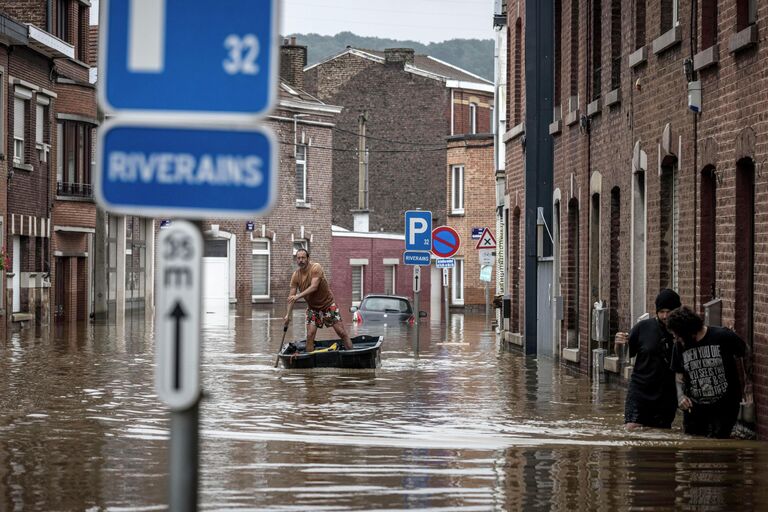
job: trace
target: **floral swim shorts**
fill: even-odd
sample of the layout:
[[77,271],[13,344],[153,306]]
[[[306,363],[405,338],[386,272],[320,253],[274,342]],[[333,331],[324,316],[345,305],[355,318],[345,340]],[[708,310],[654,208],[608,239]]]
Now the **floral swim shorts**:
[[306,311],[306,323],[310,324],[314,323],[318,328],[326,327],[330,327],[337,322],[341,322],[341,316],[338,307],[334,302],[327,308],[318,310],[314,310],[309,308]]

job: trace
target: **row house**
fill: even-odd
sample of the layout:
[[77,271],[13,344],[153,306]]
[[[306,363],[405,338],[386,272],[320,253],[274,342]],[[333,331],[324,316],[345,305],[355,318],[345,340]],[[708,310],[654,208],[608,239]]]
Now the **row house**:
[[[302,62],[306,62],[306,48],[283,44],[281,48],[281,65],[277,107],[263,122],[277,135],[279,172],[278,196],[274,207],[268,214],[250,219],[207,219],[201,222],[204,238],[204,270],[203,297],[204,321],[209,324],[228,322],[229,307],[284,307],[294,266],[294,255],[299,248],[308,249],[315,260],[325,264],[327,275],[331,278],[331,207],[333,128],[341,108],[326,104],[303,91]],[[99,315],[117,323],[141,321],[153,314],[155,241],[158,232],[174,219],[152,219],[99,213],[99,224],[98,261],[95,276]]]
[[91,310],[91,258],[95,225],[95,209],[90,190],[92,135],[97,122],[94,85],[90,83],[89,46],[89,2],[85,0],[60,0],[56,1],[0,1],[0,8],[7,17],[6,30],[14,29],[19,38],[6,40],[2,76],[2,104],[7,106],[6,158],[7,198],[3,227],[8,283],[3,288],[8,290],[3,306],[8,322],[26,322],[34,319],[37,325],[44,324],[50,319],[85,320]]
[[[333,159],[333,225],[340,227],[339,242],[346,250],[351,242],[357,240],[360,245],[357,258],[339,254],[344,259],[345,287],[344,296],[360,298],[359,285],[367,292],[385,292],[389,279],[383,277],[397,271],[400,267],[383,274],[376,269],[383,264],[379,255],[362,256],[372,245],[372,237],[348,237],[343,230],[365,233],[402,233],[404,229],[404,211],[419,209],[433,211],[433,227],[457,222],[464,214],[462,209],[448,209],[448,181],[461,198],[468,184],[462,177],[454,181],[448,180],[451,169],[467,165],[462,151],[455,151],[449,163],[448,138],[492,133],[493,84],[476,75],[427,55],[417,55],[411,48],[392,48],[381,51],[348,47],[343,51],[305,68],[306,90],[322,100],[345,107],[337,121]],[[428,296],[432,317],[440,315],[442,299],[442,273],[433,265],[424,274],[422,297]],[[464,260],[459,259],[452,277],[453,306],[464,306],[465,286]],[[401,273],[407,282],[411,280],[411,269],[403,268]],[[493,169],[489,159],[486,173],[493,177]],[[471,237],[471,233],[461,234],[466,244]],[[412,294],[410,288],[399,293],[406,295]],[[359,261],[371,261],[369,265],[360,265]]]
[[[538,294],[519,294],[517,300],[526,320],[531,309],[549,320],[550,337],[526,347],[527,352],[552,353],[563,364],[598,378],[604,373],[626,379],[632,367],[622,354],[612,354],[614,332],[627,329],[646,314],[654,315],[653,299],[660,288],[675,288],[687,304],[705,316],[707,323],[731,326],[751,346],[760,436],[768,435],[768,384],[765,360],[768,349],[768,248],[762,241],[768,238],[768,221],[763,213],[768,199],[768,115],[768,103],[762,87],[768,68],[768,48],[758,36],[768,29],[768,2],[753,0],[639,0],[630,4],[616,0],[556,0],[551,3],[506,1],[509,54],[507,77],[514,117],[519,107],[526,144],[518,144],[514,127],[506,130],[506,197],[511,204],[514,197],[532,198],[526,172],[510,154],[521,151],[526,165],[533,138],[529,128],[546,122],[552,159],[550,196],[522,209],[523,225],[545,224],[552,244],[543,254],[551,258],[551,274],[534,274],[528,266],[521,266],[523,282],[537,281]],[[507,233],[528,249],[538,233],[511,227]],[[551,47],[531,44],[541,31],[540,21],[554,28]],[[542,326],[526,321],[516,325],[525,341]],[[542,282],[552,289],[553,308],[542,312]],[[533,76],[539,89],[553,92],[543,100],[530,96]],[[523,77],[522,95],[516,92],[517,77]]]

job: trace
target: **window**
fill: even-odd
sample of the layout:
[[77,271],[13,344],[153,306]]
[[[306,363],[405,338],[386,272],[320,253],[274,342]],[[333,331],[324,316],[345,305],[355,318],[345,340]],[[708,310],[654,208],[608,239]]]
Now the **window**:
[[620,86],[621,55],[622,33],[621,27],[622,15],[622,0],[611,0],[611,90],[617,90]]
[[396,292],[396,265],[384,265],[384,293],[390,295],[394,295]]
[[307,153],[307,146],[299,143],[296,147],[296,198],[297,202],[306,203],[307,201],[307,163],[306,159]]
[[268,298],[270,294],[269,283],[270,285],[270,239],[259,239],[253,240],[252,249],[252,298]]
[[635,50],[644,47],[646,43],[646,0],[636,0],[635,7]]
[[572,103],[578,103],[579,58],[579,45],[580,41],[579,26],[579,0],[571,0],[570,41],[570,89],[571,105],[569,105],[569,111],[574,111],[578,107]]
[[14,164],[25,164],[25,143],[26,121],[27,100],[19,97],[14,97],[14,149],[13,158]]
[[679,24],[679,0],[661,0],[660,34],[663,34]]
[[455,266],[452,270],[452,304],[457,305],[464,305],[464,264],[463,259],[455,259]]
[[477,134],[477,103],[470,103],[469,106],[470,128],[470,134]]
[[298,250],[303,249],[309,251],[309,241],[305,239],[297,239],[293,241],[292,253],[294,257],[295,256]]
[[76,49],[77,51],[77,59],[82,62],[88,62],[88,47],[89,25],[90,24],[89,17],[89,8],[84,4],[79,4],[78,21],[78,29]]
[[36,103],[35,129],[36,135],[35,139],[38,156],[40,162],[47,162],[50,149],[49,138],[49,128],[48,117],[50,100],[45,96],[38,95]]
[[464,166],[452,166],[452,173],[451,181],[452,185],[452,191],[451,195],[452,201],[452,207],[451,209],[453,214],[464,214]]
[[717,42],[718,30],[718,15],[717,0],[703,0],[701,6],[701,41],[700,50],[709,48]]
[[67,42],[71,42],[70,39],[69,29],[70,25],[69,16],[69,8],[70,0],[56,0],[56,9],[55,13],[56,17],[54,30],[55,30],[54,35]]
[[360,265],[355,265],[351,267],[352,275],[352,305],[359,306],[364,294],[363,292],[364,280],[364,266]]
[[740,31],[755,23],[756,23],[757,11],[757,0],[737,0],[736,4],[737,12],[737,30]]
[[92,126],[85,123],[69,121],[64,121],[57,125],[58,142],[57,169],[57,194],[73,196],[92,197],[91,172],[92,168],[91,155]]
[[602,18],[602,4],[601,0],[592,0],[592,67],[592,101],[599,99],[601,95],[601,89],[602,77],[601,70],[602,48],[602,26],[601,22]]

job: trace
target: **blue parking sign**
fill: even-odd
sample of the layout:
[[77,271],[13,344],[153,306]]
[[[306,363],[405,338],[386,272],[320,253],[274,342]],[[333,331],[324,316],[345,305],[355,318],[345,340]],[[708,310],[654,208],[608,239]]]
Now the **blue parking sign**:
[[226,0],[219,2],[204,0],[102,0],[99,76],[99,102],[106,112],[173,113],[241,117],[267,114],[273,107],[276,97],[279,60],[276,41],[278,37],[277,0]]
[[432,233],[432,211],[410,210],[405,212],[405,251],[430,251],[432,246],[431,231]]

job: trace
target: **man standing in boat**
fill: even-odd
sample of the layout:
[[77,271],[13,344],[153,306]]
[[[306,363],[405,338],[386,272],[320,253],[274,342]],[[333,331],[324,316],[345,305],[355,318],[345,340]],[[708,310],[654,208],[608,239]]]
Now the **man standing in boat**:
[[296,254],[296,261],[298,268],[292,275],[290,285],[290,293],[288,297],[288,310],[284,320],[285,327],[290,322],[293,306],[298,299],[304,298],[307,304],[306,317],[307,328],[306,351],[311,353],[314,349],[314,342],[318,327],[332,327],[343,342],[344,347],[348,350],[353,349],[353,344],[343,324],[338,307],[335,303],[333,294],[326,279],[321,265],[315,262],[311,262],[309,252],[305,249],[299,249]]

